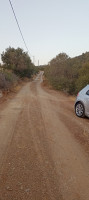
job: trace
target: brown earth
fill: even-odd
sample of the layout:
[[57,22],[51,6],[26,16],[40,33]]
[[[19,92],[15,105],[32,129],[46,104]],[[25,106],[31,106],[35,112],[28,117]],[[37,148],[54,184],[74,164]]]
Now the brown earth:
[[34,81],[25,84],[15,97],[11,99],[8,99],[7,103],[0,104],[0,200],[89,200],[89,118],[81,119],[75,116],[74,109],[74,99],[60,92],[55,91],[43,86],[42,81],[42,71]]

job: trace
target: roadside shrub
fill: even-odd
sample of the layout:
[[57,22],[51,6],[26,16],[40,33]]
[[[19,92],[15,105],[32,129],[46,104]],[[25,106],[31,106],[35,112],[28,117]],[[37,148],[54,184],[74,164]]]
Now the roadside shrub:
[[64,53],[60,54],[50,61],[48,66],[45,67],[45,73],[44,73],[46,78],[47,78],[49,82],[55,89],[64,91],[70,94],[78,94],[76,93],[82,89],[82,88],[88,84],[89,84],[89,52],[86,52],[86,53],[74,58],[70,58]]
[[0,89],[2,89],[6,88],[6,84],[7,86],[5,76],[1,71],[0,74]]
[[86,63],[86,65],[85,63],[79,71],[79,76],[76,82],[76,92],[80,91],[80,90],[88,84],[89,84],[89,63]]
[[17,84],[18,80],[19,80],[17,76],[16,75],[9,71],[4,71],[6,72],[0,72],[0,89],[4,89],[5,90],[10,89],[13,85]]
[[4,51],[1,55],[1,58],[3,62],[5,69],[10,70],[17,75],[22,78],[23,77],[28,77],[30,78],[33,74],[35,71],[35,67],[30,58],[27,52],[24,52],[23,49],[19,48],[15,49],[15,48],[10,47],[6,49],[5,52]]

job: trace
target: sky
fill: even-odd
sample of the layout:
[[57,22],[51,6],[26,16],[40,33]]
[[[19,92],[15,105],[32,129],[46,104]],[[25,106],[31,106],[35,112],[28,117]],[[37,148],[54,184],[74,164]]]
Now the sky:
[[[60,53],[65,52],[68,56],[73,57],[80,55],[85,52],[89,51],[89,0],[11,0],[13,6],[22,32],[27,46],[29,50],[29,54],[31,58],[35,65],[37,65],[39,59],[39,65],[46,64]],[[24,51],[28,51],[27,50],[22,39],[19,31],[12,11],[10,5],[9,0],[1,0],[0,5],[0,55],[7,48],[10,46],[16,48],[21,47]]]

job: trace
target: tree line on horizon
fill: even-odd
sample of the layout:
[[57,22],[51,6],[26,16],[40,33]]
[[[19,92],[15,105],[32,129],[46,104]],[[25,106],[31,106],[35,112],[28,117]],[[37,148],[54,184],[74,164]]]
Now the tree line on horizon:
[[88,84],[89,84],[89,52],[86,52],[79,56],[72,58],[71,58],[65,53],[61,53],[56,56],[56,57],[51,60],[45,68],[44,73],[45,71],[45,76],[48,81],[52,86],[54,88],[58,90],[60,90],[66,92],[70,94],[76,94],[84,87]]

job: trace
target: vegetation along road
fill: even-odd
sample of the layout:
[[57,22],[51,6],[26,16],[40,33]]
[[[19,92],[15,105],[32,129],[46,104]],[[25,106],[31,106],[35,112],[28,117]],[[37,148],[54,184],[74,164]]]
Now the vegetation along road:
[[22,89],[17,93],[13,99],[8,99],[7,103],[0,104],[0,200],[89,200],[89,118],[81,119],[75,116],[74,109],[74,102],[73,98],[62,93],[57,91],[51,90],[43,85],[42,80],[42,73],[41,71],[34,81],[25,84]]

